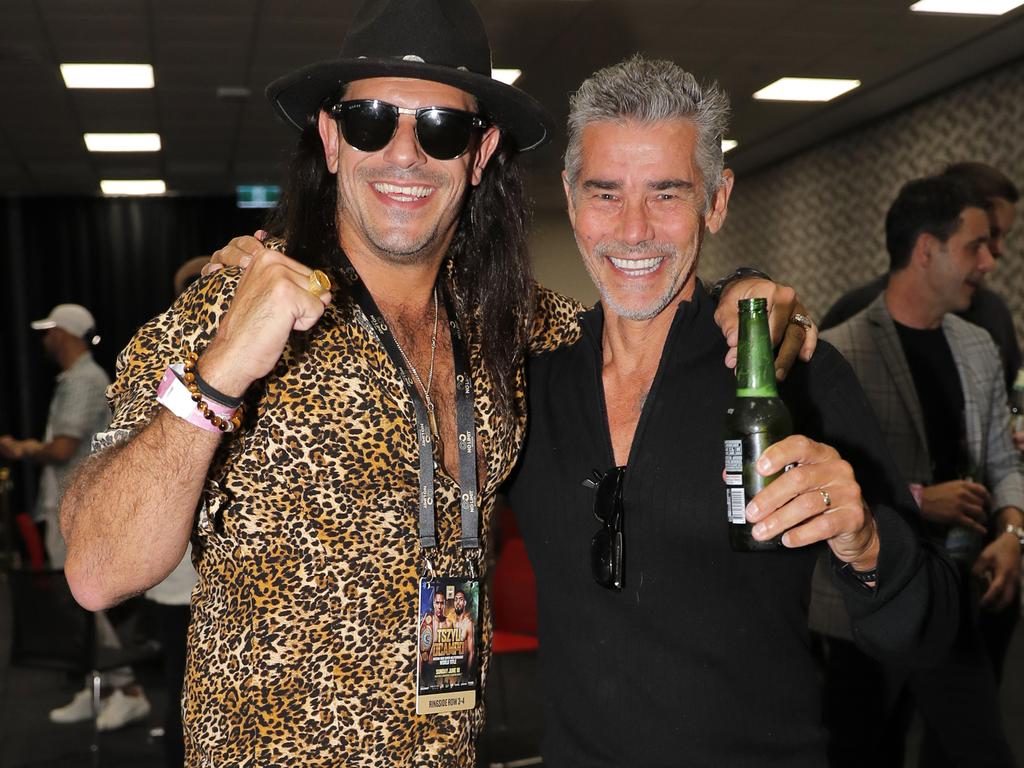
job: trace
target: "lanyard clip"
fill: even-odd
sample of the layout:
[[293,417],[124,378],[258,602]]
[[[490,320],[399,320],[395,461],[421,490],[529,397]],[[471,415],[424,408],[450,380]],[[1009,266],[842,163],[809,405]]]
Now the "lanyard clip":
[[436,573],[431,559],[428,554],[424,556],[425,571],[431,579],[436,578]]

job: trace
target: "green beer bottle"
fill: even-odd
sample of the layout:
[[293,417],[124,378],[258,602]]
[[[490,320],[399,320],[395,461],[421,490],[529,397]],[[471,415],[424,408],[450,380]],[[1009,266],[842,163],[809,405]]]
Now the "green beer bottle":
[[792,434],[792,422],[788,410],[779,396],[776,382],[765,298],[739,300],[739,332],[736,374],[736,401],[727,412],[725,423],[725,471],[729,538],[732,549],[744,552],[774,550],[781,546],[778,537],[768,541],[756,541],[751,534],[752,525],[746,521],[744,511],[747,503],[780,473],[764,478],[756,472],[756,462],[767,447]]

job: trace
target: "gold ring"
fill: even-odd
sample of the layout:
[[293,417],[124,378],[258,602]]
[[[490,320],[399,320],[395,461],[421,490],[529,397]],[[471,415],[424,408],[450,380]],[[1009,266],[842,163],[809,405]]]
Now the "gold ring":
[[801,313],[794,313],[790,320],[791,323],[799,325],[805,329],[810,329],[813,324],[809,317]]
[[831,500],[830,495],[827,490],[823,489],[818,489],[825,507],[827,509],[831,507]]
[[322,271],[318,269],[312,271],[308,278],[307,290],[314,295],[318,296],[323,293],[331,291],[332,285],[328,276]]

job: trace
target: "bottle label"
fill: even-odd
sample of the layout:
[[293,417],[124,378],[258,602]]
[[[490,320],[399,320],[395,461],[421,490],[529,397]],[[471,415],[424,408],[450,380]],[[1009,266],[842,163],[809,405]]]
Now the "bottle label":
[[786,465],[781,472],[766,477],[758,474],[755,463],[774,440],[766,431],[746,434],[740,439],[725,440],[725,481],[727,488],[727,510],[729,524],[746,524],[745,511],[746,504],[777,477],[793,468],[795,464]]
[[725,481],[727,488],[727,508],[728,520],[730,524],[742,524],[746,523],[745,516],[746,499],[743,484],[743,451],[742,440],[725,440]]

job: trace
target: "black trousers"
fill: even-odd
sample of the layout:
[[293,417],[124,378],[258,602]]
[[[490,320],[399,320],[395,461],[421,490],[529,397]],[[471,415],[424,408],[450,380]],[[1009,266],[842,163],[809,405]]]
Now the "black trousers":
[[[1003,729],[996,668],[1000,670],[1017,618],[1004,612],[987,616],[977,608],[977,594],[972,592],[970,577],[962,579],[961,622],[955,644],[947,659],[937,667],[924,670],[900,670],[881,664],[860,651],[851,642],[827,638],[824,645],[825,695],[822,714],[830,734],[829,763],[839,768],[870,765],[885,768],[900,768],[903,764],[906,733],[915,707],[921,715],[925,728],[919,764],[920,768],[1012,768],[1016,765]],[[996,659],[989,650],[991,645],[999,655]],[[1019,618],[1019,606],[1015,601],[1013,608]]]

